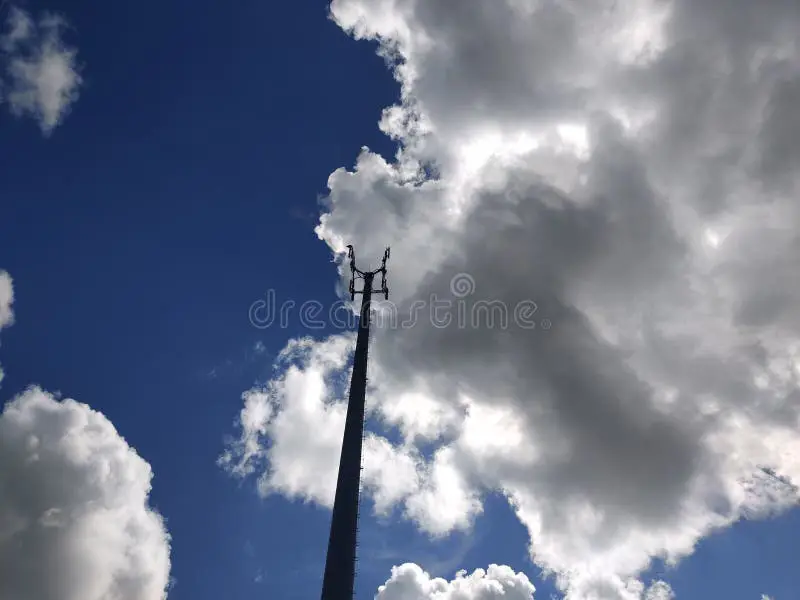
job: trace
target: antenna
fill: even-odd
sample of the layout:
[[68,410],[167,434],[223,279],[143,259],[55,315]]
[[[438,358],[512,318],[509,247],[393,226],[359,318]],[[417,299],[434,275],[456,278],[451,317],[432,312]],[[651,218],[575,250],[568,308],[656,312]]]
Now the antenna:
[[[351,301],[355,301],[355,295],[360,294],[364,294],[368,286],[370,294],[376,290],[372,290],[371,283],[375,275],[381,273],[381,286],[379,293],[383,294],[385,300],[388,300],[389,292],[386,281],[386,276],[387,270],[386,265],[387,261],[390,257],[390,248],[386,247],[382,260],[382,264],[380,268],[373,271],[366,272],[362,271],[356,267],[355,255],[354,250],[352,245],[348,245],[348,258],[350,259],[351,277],[349,286],[349,290]],[[364,280],[364,289],[358,292],[355,288],[355,283],[356,279],[360,279]]]
[[[381,292],[388,301],[389,292],[386,281],[386,263],[390,256],[390,249],[386,247],[380,268],[372,271],[362,271],[356,267],[353,245],[347,245],[352,275],[348,288],[353,302],[356,294],[362,294],[362,301],[344,433],[326,559],[321,600],[353,600],[359,509],[361,463],[363,442],[370,318],[370,304],[373,291]],[[373,290],[374,277],[381,273],[381,290]],[[363,279],[362,290],[356,290],[355,279]]]

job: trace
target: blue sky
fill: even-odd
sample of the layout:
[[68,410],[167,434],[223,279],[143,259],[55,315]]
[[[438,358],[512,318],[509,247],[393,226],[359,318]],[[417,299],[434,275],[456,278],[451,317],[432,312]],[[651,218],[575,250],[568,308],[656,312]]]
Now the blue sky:
[[[107,415],[123,435],[154,468],[153,504],[167,517],[173,540],[174,597],[252,597],[265,589],[282,596],[297,585],[298,598],[318,586],[328,515],[276,499],[260,502],[250,486],[240,489],[214,463],[239,409],[241,391],[270,373],[271,358],[296,331],[257,330],[248,322],[248,306],[272,287],[291,297],[334,299],[334,272],[326,249],[312,234],[318,198],[332,169],[351,162],[362,144],[385,145],[374,124],[397,92],[378,56],[352,41],[325,17],[325,5],[319,2],[310,20],[307,6],[277,14],[265,4],[244,4],[232,11],[223,5],[163,4],[119,6],[71,2],[28,5],[30,11],[55,10],[68,16],[71,27],[64,36],[79,47],[85,86],[68,119],[46,140],[33,121],[2,114],[3,213],[0,238],[3,267],[14,277],[16,324],[3,335],[4,402],[33,382],[86,403]],[[296,581],[267,578],[260,587],[253,582],[259,569],[281,573],[295,567],[305,572]],[[258,341],[265,345],[264,354],[253,355]],[[248,556],[248,540],[257,553]]]
[[[399,101],[401,87],[371,41],[356,41],[327,15],[327,3],[195,2],[108,4],[76,0],[30,0],[18,6],[33,15],[54,10],[69,22],[61,37],[76,50],[82,81],[80,95],[53,132],[44,136],[35,118],[15,116],[0,103],[0,267],[13,277],[15,322],[2,331],[0,401],[7,402],[33,384],[79,401],[103,413],[154,472],[150,504],[164,516],[171,539],[171,599],[308,598],[319,593],[330,512],[313,501],[279,493],[260,498],[253,477],[237,479],[216,464],[228,437],[236,434],[243,392],[274,377],[272,362],[290,339],[310,334],[322,340],[330,331],[308,331],[294,318],[287,328],[258,329],[247,318],[250,306],[272,288],[282,299],[316,300],[327,306],[336,300],[337,270],[331,259],[332,237],[320,240],[314,232],[330,174],[341,167],[352,169],[364,145],[391,163],[398,145],[377,127],[383,109]],[[411,561],[446,579],[497,563],[525,572],[535,584],[537,600],[558,593],[553,577],[545,580],[528,556],[529,534],[503,496],[490,493],[472,527],[434,539],[396,511],[388,518],[365,516],[357,597],[370,599],[391,576],[391,567]],[[800,518],[796,509],[774,518],[743,521],[699,541],[696,551],[674,568],[655,567],[641,578],[666,580],[679,600],[709,598],[794,600],[800,587],[796,563]],[[390,236],[361,243],[368,249],[397,241]],[[391,264],[420,258],[395,252]]]

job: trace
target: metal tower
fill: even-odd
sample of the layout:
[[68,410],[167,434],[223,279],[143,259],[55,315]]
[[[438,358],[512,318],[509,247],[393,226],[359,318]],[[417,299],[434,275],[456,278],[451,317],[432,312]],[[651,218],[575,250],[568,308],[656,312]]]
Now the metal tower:
[[[375,275],[381,273],[381,287],[380,291],[388,301],[389,291],[386,284],[386,263],[390,255],[390,248],[385,249],[381,268],[366,273],[356,268],[353,246],[347,247],[351,270],[350,293],[352,302],[357,294],[362,294],[362,301],[346,419],[323,581],[321,600],[353,600],[355,572],[361,466],[365,405],[370,318],[370,304],[373,291],[372,286]],[[362,290],[355,290],[355,279],[363,279]]]

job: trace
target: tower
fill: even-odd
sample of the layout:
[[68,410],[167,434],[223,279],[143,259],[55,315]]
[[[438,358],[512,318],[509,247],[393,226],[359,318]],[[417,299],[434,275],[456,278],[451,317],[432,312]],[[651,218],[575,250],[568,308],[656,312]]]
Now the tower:
[[[353,600],[356,556],[362,448],[364,425],[370,318],[370,307],[374,277],[381,273],[381,287],[380,291],[388,301],[388,289],[386,283],[386,263],[390,255],[390,248],[385,249],[381,268],[364,273],[356,267],[353,246],[348,247],[351,271],[350,292],[351,302],[357,293],[362,295],[362,300],[346,418],[337,482],[323,582],[321,600]],[[362,290],[355,290],[355,279],[363,279]]]

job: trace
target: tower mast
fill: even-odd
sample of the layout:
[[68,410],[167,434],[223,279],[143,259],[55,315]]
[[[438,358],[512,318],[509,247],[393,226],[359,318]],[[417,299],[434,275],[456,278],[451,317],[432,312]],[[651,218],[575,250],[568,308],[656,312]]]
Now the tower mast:
[[[353,246],[347,248],[351,271],[351,278],[349,290],[352,302],[357,294],[362,294],[362,300],[344,434],[323,581],[321,600],[353,600],[356,556],[362,448],[364,425],[371,300],[373,281],[377,274],[381,274],[381,287],[378,291],[388,300],[389,291],[386,284],[386,263],[390,255],[390,248],[385,250],[381,268],[365,273],[356,267]],[[355,279],[363,279],[362,290],[355,290]]]

